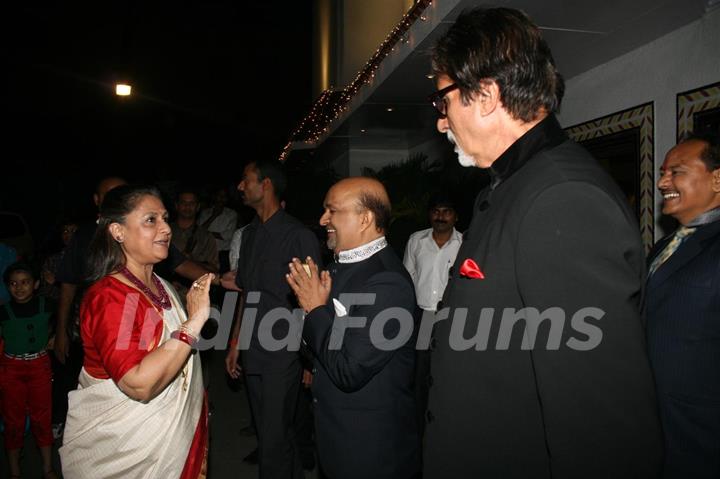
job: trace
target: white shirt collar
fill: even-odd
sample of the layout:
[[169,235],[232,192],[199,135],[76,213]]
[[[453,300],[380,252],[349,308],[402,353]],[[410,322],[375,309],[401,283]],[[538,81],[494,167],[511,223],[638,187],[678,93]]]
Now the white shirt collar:
[[[463,242],[462,241],[462,233],[461,233],[453,227],[453,231],[448,243],[455,241]],[[426,230],[425,238],[429,240],[430,241],[435,242],[435,241],[432,235],[433,235],[433,230],[434,229],[430,228]]]
[[383,236],[370,242],[355,248],[345,251],[340,251],[337,259],[339,263],[356,263],[364,260],[372,256],[387,246],[386,238]]

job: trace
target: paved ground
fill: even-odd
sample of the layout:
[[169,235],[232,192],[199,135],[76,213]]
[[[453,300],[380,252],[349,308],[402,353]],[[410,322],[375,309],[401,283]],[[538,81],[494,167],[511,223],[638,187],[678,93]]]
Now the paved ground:
[[[256,438],[248,433],[247,429],[250,424],[250,414],[244,389],[233,391],[226,384],[223,362],[224,354],[216,351],[210,359],[210,381],[209,390],[212,407],[210,422],[211,443],[210,450],[209,479],[250,479],[259,477],[257,467],[242,462],[242,459],[256,447]],[[41,465],[38,452],[31,437],[28,433],[22,461],[23,478],[41,478]],[[1,453],[0,466],[0,478],[6,478],[8,473],[6,457]],[[306,479],[316,479],[317,475],[316,470],[305,474]],[[57,470],[60,470],[56,448],[54,453]]]

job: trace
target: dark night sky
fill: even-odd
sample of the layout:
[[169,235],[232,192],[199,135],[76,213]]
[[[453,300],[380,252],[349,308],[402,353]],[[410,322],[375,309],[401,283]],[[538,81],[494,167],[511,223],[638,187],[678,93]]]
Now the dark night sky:
[[[94,179],[109,173],[121,174],[132,181],[169,182],[176,180],[230,185],[238,180],[243,162],[253,158],[277,158],[289,135],[311,104],[312,0],[285,2],[239,2],[235,0],[202,0],[167,2],[128,1],[102,2],[93,1],[37,2],[30,0],[5,9],[0,21],[3,67],[1,100],[4,117],[1,209],[21,212],[38,234],[63,214],[77,209],[88,211]],[[113,83],[124,78],[133,84],[133,96],[127,100],[114,97]]]

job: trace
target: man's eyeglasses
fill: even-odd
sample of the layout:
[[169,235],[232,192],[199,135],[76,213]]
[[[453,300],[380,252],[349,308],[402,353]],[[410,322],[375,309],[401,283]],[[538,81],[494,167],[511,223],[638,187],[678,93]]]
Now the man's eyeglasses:
[[445,96],[450,92],[454,90],[460,88],[458,84],[454,83],[433,93],[428,97],[428,100],[439,113],[441,119],[447,117],[447,104],[445,100]]

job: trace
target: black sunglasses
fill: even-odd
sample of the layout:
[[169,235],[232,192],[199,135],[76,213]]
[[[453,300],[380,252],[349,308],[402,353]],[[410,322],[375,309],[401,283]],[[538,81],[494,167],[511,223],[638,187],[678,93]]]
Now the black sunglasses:
[[454,90],[459,88],[459,84],[454,83],[433,93],[429,95],[428,100],[439,113],[440,118],[446,118],[447,114],[447,104],[445,100],[445,96],[450,92]]

